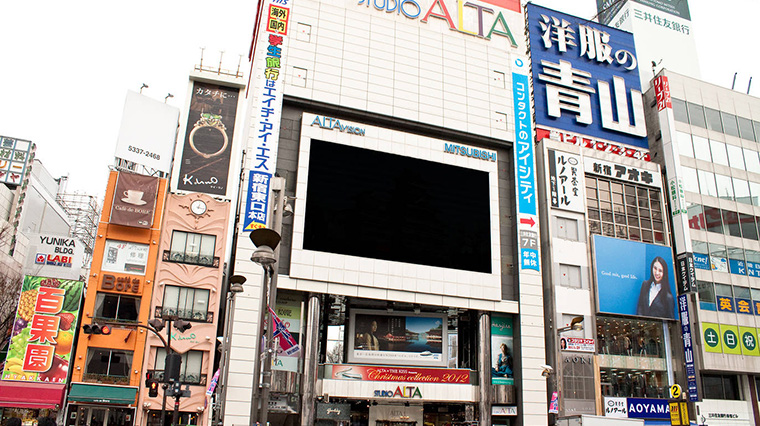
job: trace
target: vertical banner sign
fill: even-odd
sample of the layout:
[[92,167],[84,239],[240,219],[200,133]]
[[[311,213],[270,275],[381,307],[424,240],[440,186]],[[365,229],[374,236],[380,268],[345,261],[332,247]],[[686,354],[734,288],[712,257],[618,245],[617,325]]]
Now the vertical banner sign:
[[676,256],[676,269],[678,281],[678,290],[679,294],[683,294],[696,292],[696,280],[694,258],[693,253],[681,253]]
[[185,137],[181,158],[177,189],[187,191],[226,196],[228,188],[228,179],[238,101],[239,89],[221,86],[217,84],[195,81],[193,85]]
[[533,143],[530,99],[527,64],[522,59],[516,58],[513,65],[512,85],[514,104],[515,128],[515,140],[514,153],[516,181],[516,197],[518,216],[518,233],[520,252],[520,262],[519,269],[540,271],[538,244],[538,225],[534,150]]
[[83,285],[81,281],[69,280],[26,275],[24,280],[11,336],[11,342],[7,355],[2,376],[3,380],[55,383],[65,383],[67,376],[78,316]]
[[494,313],[491,317],[491,376],[492,384],[497,385],[510,385],[514,384],[513,372],[514,364],[513,356],[514,352],[513,321],[513,317],[506,315],[501,315]]
[[549,179],[551,199],[551,206],[555,208],[583,213],[584,209],[583,172],[580,167],[581,161],[580,157],[576,155],[554,150],[548,150],[549,168]]
[[693,349],[693,337],[690,328],[690,321],[687,298],[687,294],[681,294],[678,298],[679,317],[681,322],[682,332],[682,338],[686,364],[687,386],[690,401],[694,402],[698,401],[698,392]]
[[269,182],[274,175],[281,119],[284,84],[283,61],[289,27],[290,7],[292,0],[271,0],[264,3],[262,10],[265,15],[261,19],[261,27],[257,29],[257,33],[254,58],[255,80],[252,91],[253,97],[253,143],[251,172],[249,176],[248,195],[246,199],[246,216],[244,220],[243,231],[250,231],[266,226],[268,218]]
[[670,92],[669,83],[667,77],[663,76],[659,76],[654,79],[654,85],[656,97],[658,111],[662,111],[667,108],[672,108],[672,104]]

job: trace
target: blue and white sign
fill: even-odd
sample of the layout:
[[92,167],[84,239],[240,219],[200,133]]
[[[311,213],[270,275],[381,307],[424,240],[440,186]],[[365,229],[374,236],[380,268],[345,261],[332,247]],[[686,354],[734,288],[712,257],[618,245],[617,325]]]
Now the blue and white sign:
[[269,173],[254,171],[249,171],[249,176],[247,198],[245,201],[245,215],[243,219],[243,231],[253,231],[253,230],[266,227],[268,212],[268,204],[270,188],[270,183],[272,175]]
[[540,272],[539,253],[538,219],[537,210],[535,164],[532,127],[529,82],[527,72],[527,64],[523,59],[517,58],[513,62],[512,84],[515,120],[515,144],[514,149],[516,194],[518,217],[518,235],[520,250],[520,270],[530,269]]
[[693,343],[693,337],[690,328],[690,322],[687,298],[687,294],[678,295],[678,303],[679,317],[682,329],[682,339],[684,350],[687,379],[687,388],[690,401],[698,402],[698,392],[696,374],[696,370],[694,362]]
[[630,398],[627,398],[628,414],[628,418],[651,419],[670,419],[670,411],[667,399]]
[[647,149],[647,140],[637,58],[632,34],[630,33],[529,3],[527,9],[537,125],[577,133]]

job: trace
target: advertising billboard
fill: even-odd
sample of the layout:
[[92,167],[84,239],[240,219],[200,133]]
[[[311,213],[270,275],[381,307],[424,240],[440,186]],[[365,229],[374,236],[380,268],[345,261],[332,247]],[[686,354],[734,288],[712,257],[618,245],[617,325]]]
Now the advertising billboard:
[[124,172],[120,172],[117,179],[111,212],[110,223],[120,225],[144,228],[150,228],[153,224],[159,179],[160,178]]
[[535,119],[537,125],[580,134],[642,148],[648,148],[637,58],[632,34],[630,33],[532,4],[527,4],[528,25],[535,99]]
[[115,153],[115,156],[165,173],[170,172],[179,118],[179,109],[175,107],[129,90],[126,97]]
[[36,147],[31,141],[8,137],[0,136],[0,183],[4,183],[8,185],[19,185],[21,184],[29,166],[29,162],[34,158],[34,151]]
[[514,384],[514,364],[513,360],[514,348],[513,320],[512,316],[494,313],[491,317],[491,374],[492,384],[506,385],[510,385]]
[[425,368],[417,367],[373,366],[362,365],[362,366],[342,364],[335,364],[330,366],[329,372],[325,377],[338,380],[354,380],[398,382],[436,383],[451,384],[470,384],[470,370],[458,369]]
[[11,336],[11,340],[1,379],[7,380],[54,383],[65,383],[78,321],[78,316],[83,287],[83,282],[77,281],[26,275],[24,280]]
[[195,81],[193,85],[183,147],[180,159],[177,186],[179,190],[225,196],[227,192],[228,176],[230,172],[230,163],[239,95],[239,89],[211,83]]
[[443,342],[448,342],[447,333],[447,319],[445,314],[426,314],[385,312],[366,310],[353,310],[351,314],[351,327],[349,339],[348,361],[352,363],[369,363],[399,365],[446,366],[446,351],[444,351]]
[[667,319],[676,319],[675,286],[672,251],[671,247],[593,235],[595,268],[598,303],[598,311],[606,313],[652,317]]
[[79,279],[84,257],[84,243],[76,238],[50,234],[35,234],[30,236],[25,268],[25,272],[30,275],[46,276],[69,279]]
[[148,244],[143,244],[112,240],[107,240],[105,245],[102,265],[101,267],[103,271],[141,275],[145,274],[148,260],[149,248]]
[[[686,20],[690,20],[690,13],[687,0],[631,0],[637,3],[645,5],[669,14]],[[606,25],[610,23],[618,12],[626,2],[618,0],[596,0],[598,13],[600,22]]]

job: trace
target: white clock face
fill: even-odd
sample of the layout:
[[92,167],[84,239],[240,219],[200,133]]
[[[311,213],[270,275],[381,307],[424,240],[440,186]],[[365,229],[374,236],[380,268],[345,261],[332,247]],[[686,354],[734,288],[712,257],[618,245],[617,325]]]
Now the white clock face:
[[195,200],[191,205],[191,212],[196,215],[201,215],[205,213],[207,209],[207,207],[205,203],[201,200]]

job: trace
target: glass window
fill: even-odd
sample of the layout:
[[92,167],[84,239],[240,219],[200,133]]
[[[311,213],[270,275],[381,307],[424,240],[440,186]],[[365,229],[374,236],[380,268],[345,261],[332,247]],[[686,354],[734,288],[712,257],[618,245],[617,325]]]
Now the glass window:
[[715,288],[715,292],[716,296],[733,297],[732,285],[714,283],[716,284],[714,286]]
[[716,186],[714,173],[703,170],[697,170],[700,192],[702,195],[706,195],[716,197],[718,196],[718,192]]
[[752,204],[752,201],[750,195],[749,183],[745,180],[737,178],[732,178],[735,196],[736,201],[746,204]]
[[753,124],[754,132],[756,136],[758,142],[760,142],[760,122],[754,121],[751,123]]
[[102,293],[98,292],[96,296],[95,309],[95,318],[118,321],[133,322],[137,322],[139,313],[140,303],[141,298],[109,293]]
[[709,253],[707,243],[702,241],[693,240],[692,243],[692,248],[694,252],[699,254],[708,255]]
[[664,358],[662,322],[643,319],[629,319],[625,318],[597,316],[597,334],[599,338],[599,354],[621,355],[637,357],[651,357]]
[[760,183],[753,182],[749,181],[750,196],[752,204],[756,206],[760,205]]
[[739,213],[739,219],[741,227],[742,233],[743,238],[758,240],[758,234],[754,216],[749,214]]
[[705,107],[704,110],[708,129],[711,130],[723,133],[723,127],[721,123],[721,115],[719,111],[711,108]]
[[746,268],[744,264],[744,251],[742,248],[732,247],[728,247],[727,250],[729,260],[733,260],[735,262],[729,262],[729,271],[734,274],[746,275]]
[[684,190],[690,192],[696,193],[700,193],[699,188],[696,169],[688,167],[682,167],[683,177]]
[[719,174],[715,174],[715,178],[717,187],[718,195],[721,198],[729,200],[734,200],[734,194],[732,182],[731,177]]
[[751,296],[750,289],[746,287],[734,286],[733,289],[734,293],[734,297],[738,298],[747,299],[751,299]]
[[557,235],[560,238],[574,241],[578,241],[579,234],[578,229],[578,222],[576,219],[560,217],[556,218],[558,228]]
[[760,159],[757,151],[752,150],[743,148],[745,162],[747,171],[760,174]]
[[689,102],[687,102],[687,107],[689,119],[690,124],[696,126],[703,128],[707,128],[704,113],[703,106]]
[[743,157],[743,152],[742,148],[731,144],[726,144],[726,145],[730,167],[743,170],[746,170]]
[[170,252],[170,261],[187,263],[210,266],[214,264],[215,236],[177,231],[173,231]]
[[741,237],[741,229],[739,224],[737,212],[733,211],[726,210],[722,210],[722,216],[723,220],[724,230],[729,235],[736,237]]
[[740,399],[737,376],[728,375],[720,375],[702,374],[702,381],[704,399],[739,400]]
[[175,316],[185,320],[200,321],[205,322],[208,318],[208,312],[209,290],[167,285],[165,289],[162,310],[162,316]]
[[712,160],[710,153],[710,145],[708,139],[696,135],[692,135],[695,158],[701,160],[711,162]]
[[129,351],[114,350],[103,348],[88,348],[87,363],[85,372],[88,374],[124,377],[129,377],[132,364],[132,360],[133,352]]
[[675,98],[671,98],[674,114],[674,119],[680,122],[687,123],[689,122],[687,113],[686,102],[682,100]]
[[721,209],[714,207],[707,206],[703,206],[705,218],[706,229],[710,232],[723,233],[723,229],[721,215]]
[[760,289],[756,289],[752,288],[751,290],[750,288],[751,297],[753,301],[760,301]]
[[689,157],[694,159],[694,149],[692,143],[691,135],[687,133],[676,131],[676,141],[678,145],[678,148],[680,155]]
[[693,203],[688,203],[687,206],[688,221],[690,229],[701,230],[705,230],[705,220],[702,205]]
[[708,243],[708,247],[710,251],[711,269],[715,271],[722,272],[728,272],[728,268],[727,253],[725,245],[710,243]]
[[567,287],[576,288],[581,288],[581,271],[579,266],[575,265],[559,264],[560,272],[560,285]]
[[721,112],[721,117],[723,122],[724,132],[729,135],[738,137],[740,136],[736,118],[734,114],[727,113],[725,112]]
[[725,143],[713,140],[709,140],[712,157],[714,163],[719,164],[725,166],[729,165],[728,161],[728,157],[726,151],[726,147]]
[[[205,384],[205,380],[202,380],[202,367],[203,351],[191,350],[181,353],[182,361],[180,371],[180,381],[189,384]],[[155,370],[160,371],[160,373],[156,375],[163,378],[163,370],[165,369],[166,351],[164,348],[157,348],[155,363]]]
[[740,136],[741,138],[753,141],[755,140],[753,128],[751,120],[740,116],[737,116]]
[[700,309],[705,310],[716,311],[717,309],[714,288],[713,283],[706,281],[701,281],[697,280],[697,286],[700,303]]

